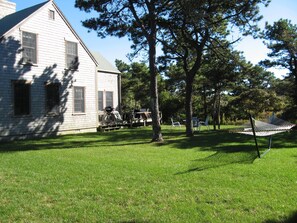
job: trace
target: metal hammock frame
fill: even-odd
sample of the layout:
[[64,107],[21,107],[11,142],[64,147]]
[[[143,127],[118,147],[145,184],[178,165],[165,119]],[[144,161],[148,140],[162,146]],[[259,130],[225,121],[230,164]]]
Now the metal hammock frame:
[[[249,135],[253,135],[257,152],[258,157],[260,158],[264,156],[270,151],[272,143],[272,136],[275,134],[288,131],[293,127],[295,126],[295,125],[277,118],[274,115],[269,118],[269,123],[264,122],[256,120],[249,114],[250,126],[248,126],[241,131],[237,132],[239,133]],[[257,136],[261,137],[268,136],[269,136],[268,143],[268,148],[261,156],[257,140]]]

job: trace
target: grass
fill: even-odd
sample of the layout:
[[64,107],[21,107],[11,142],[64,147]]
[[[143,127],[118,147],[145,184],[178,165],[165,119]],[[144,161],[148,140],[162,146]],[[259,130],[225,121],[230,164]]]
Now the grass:
[[[273,139],[272,150],[262,158],[258,160],[252,137],[220,131],[203,131],[190,138],[184,137],[184,129],[163,126],[163,133],[165,142],[161,144],[149,143],[151,136],[151,128],[125,129],[112,132],[72,135],[34,140],[18,141],[0,144],[0,222],[195,222],[259,222],[263,223],[296,222],[297,216],[297,152],[296,131],[277,135]],[[267,147],[265,139],[261,139],[259,145],[263,148]]]

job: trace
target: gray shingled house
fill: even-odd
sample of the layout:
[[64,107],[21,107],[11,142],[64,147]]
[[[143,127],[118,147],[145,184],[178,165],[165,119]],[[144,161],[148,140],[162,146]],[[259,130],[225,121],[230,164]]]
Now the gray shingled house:
[[[111,102],[114,108],[119,106],[119,72],[106,69],[97,69],[103,58],[98,58],[99,63],[69,23],[61,11],[53,1],[49,1],[15,12],[15,4],[6,0],[0,0],[0,140],[11,140],[15,139],[81,132],[95,132],[98,126],[98,110],[101,100],[104,106]],[[102,100],[97,97],[103,92]],[[105,59],[102,65],[106,63]]]

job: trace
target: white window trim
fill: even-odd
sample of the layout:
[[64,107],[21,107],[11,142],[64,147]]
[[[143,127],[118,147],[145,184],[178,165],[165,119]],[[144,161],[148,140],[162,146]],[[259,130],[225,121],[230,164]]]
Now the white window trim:
[[[84,86],[73,86],[73,96],[72,105],[73,103],[72,115],[85,115],[86,113],[87,108],[86,107],[86,87]],[[75,92],[74,88],[83,88],[84,90],[84,112],[75,112]]]
[[67,62],[67,42],[75,43],[77,46],[77,50],[76,54],[77,53],[76,55],[78,59],[79,62],[79,43],[76,41],[65,39],[64,40],[64,46],[65,52],[64,50],[65,65],[65,70],[69,70],[78,71],[78,69],[73,69],[70,67],[68,67]]
[[[36,35],[36,63],[32,63],[32,64],[27,62],[23,62],[23,65],[28,65],[28,64],[33,66],[37,66],[37,65],[39,62],[38,49],[39,49],[38,45],[39,35],[38,33],[26,30],[24,30],[20,29],[21,37],[21,47],[23,50],[23,32],[31,33]],[[24,58],[23,55],[23,51],[22,54],[22,59]]]
[[[104,91],[100,90],[97,91],[98,97],[98,105],[97,109],[100,113],[100,111],[104,111],[104,94],[105,96]],[[102,110],[99,110],[99,92],[102,92]]]
[[[103,104],[102,102],[103,106],[103,110],[102,111],[104,111],[107,106],[106,93],[108,92],[112,92],[112,108],[116,107],[114,106],[115,100],[114,101],[115,97],[115,91],[109,90],[99,90],[98,88],[97,93],[97,95],[99,91],[103,92]],[[98,100],[98,106],[97,110],[100,112],[101,110],[99,110],[99,97]]]
[[49,20],[54,21],[55,21],[56,17],[56,15],[55,10],[49,9],[48,14],[48,16]]
[[114,108],[114,91],[105,91],[105,107],[107,107],[107,92],[111,93],[110,92],[112,93],[112,103],[111,107]]

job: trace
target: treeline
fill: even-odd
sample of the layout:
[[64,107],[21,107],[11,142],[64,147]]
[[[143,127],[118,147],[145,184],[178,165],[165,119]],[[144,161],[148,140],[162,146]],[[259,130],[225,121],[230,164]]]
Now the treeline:
[[[259,116],[266,117],[272,111],[287,120],[296,122],[297,114],[297,26],[285,19],[281,19],[271,25],[267,23],[264,30],[258,32],[257,37],[262,39],[270,51],[268,60],[263,60],[257,65],[253,65],[245,59],[241,52],[235,51],[232,47],[232,43],[228,42],[224,32],[215,41],[211,41],[209,45],[202,45],[207,42],[190,39],[202,35],[199,29],[190,29],[190,34],[177,28],[173,31],[177,34],[176,38],[163,39],[163,56],[159,58],[156,68],[157,87],[150,84],[152,75],[151,67],[147,67],[146,63],[136,63],[126,64],[121,61],[116,61],[116,65],[122,73],[122,102],[123,106],[122,110],[127,112],[137,108],[152,108],[152,91],[156,95],[153,89],[158,89],[159,108],[163,115],[163,121],[168,121],[171,117],[182,120],[186,119],[187,135],[192,136],[191,118],[196,116],[203,119],[210,114],[215,128],[220,128],[220,124],[233,122],[246,119],[248,112],[259,118]],[[265,68],[278,67],[286,69],[288,72],[286,77],[279,79]]]
[[[246,120],[248,112],[258,117],[266,117],[269,113],[274,112],[288,120],[296,120],[295,106],[294,101],[294,84],[290,75],[283,79],[276,78],[274,74],[268,71],[262,66],[258,65],[254,65],[246,61],[240,52],[234,51],[230,49],[221,49],[220,53],[213,54],[210,52],[205,54],[200,71],[195,76],[193,83],[193,117],[198,117],[203,120],[209,114],[212,118],[212,122],[215,128],[220,128],[220,124],[226,124],[235,123],[241,120]],[[168,65],[160,63],[158,67],[159,74],[158,76],[159,102],[163,122],[169,122],[171,117],[178,121],[186,120],[185,111],[186,77],[181,62]],[[150,108],[149,67],[143,62],[135,62],[128,64],[116,59],[116,66],[122,74],[122,112],[130,112],[135,109],[146,108]]]

